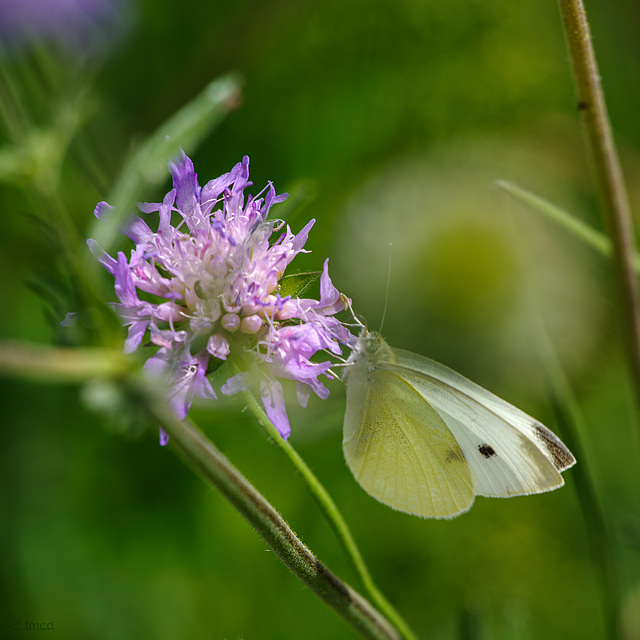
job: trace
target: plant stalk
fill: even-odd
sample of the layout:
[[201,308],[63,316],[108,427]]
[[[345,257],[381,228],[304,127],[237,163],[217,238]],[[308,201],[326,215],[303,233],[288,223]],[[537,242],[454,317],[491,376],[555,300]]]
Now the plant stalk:
[[621,292],[621,299],[630,349],[628,350],[638,409],[640,406],[640,298],[633,266],[634,238],[629,201],[610,125],[583,1],[579,0],[559,0],[566,38],[571,59],[578,100],[578,108],[581,114],[602,205],[613,244],[613,255]]
[[192,467],[208,482],[213,485],[254,528],[282,561],[298,578],[365,638],[373,640],[401,640],[401,636],[394,626],[363,597],[329,570],[295,534],[283,518],[259,492],[251,485],[220,451],[188,420],[180,421],[172,414],[165,402],[145,385],[138,382],[135,389],[151,418],[158,422]]

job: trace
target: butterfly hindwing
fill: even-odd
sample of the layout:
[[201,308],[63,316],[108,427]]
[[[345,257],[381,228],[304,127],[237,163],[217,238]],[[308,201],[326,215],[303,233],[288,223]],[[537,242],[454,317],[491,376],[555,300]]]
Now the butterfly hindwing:
[[473,501],[472,478],[464,456],[451,431],[435,410],[404,379],[393,372],[382,368],[369,371],[350,371],[349,376],[343,447],[347,461],[358,482],[370,495],[396,509],[425,517],[450,518],[469,509]]

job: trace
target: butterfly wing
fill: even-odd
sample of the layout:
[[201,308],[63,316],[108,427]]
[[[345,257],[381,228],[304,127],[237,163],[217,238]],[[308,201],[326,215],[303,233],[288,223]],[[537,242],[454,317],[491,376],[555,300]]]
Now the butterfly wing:
[[345,416],[343,448],[348,465],[361,486],[374,498],[396,509],[424,517],[451,518],[469,509],[473,501],[472,477],[464,456],[454,436],[444,421],[425,398],[402,375],[388,369],[356,365],[348,374],[347,403]]
[[378,363],[385,371],[393,372],[404,380],[431,405],[453,434],[464,455],[471,472],[474,495],[499,497],[544,492],[562,486],[564,482],[560,473],[574,464],[575,459],[566,447],[552,432],[528,415],[452,370],[432,360],[403,350],[393,349],[394,362]]

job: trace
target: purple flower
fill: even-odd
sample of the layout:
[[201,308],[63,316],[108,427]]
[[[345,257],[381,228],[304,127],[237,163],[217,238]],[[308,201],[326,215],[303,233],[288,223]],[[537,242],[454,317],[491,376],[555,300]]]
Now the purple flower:
[[[114,305],[128,331],[124,349],[128,353],[138,350],[145,336],[158,348],[145,364],[146,373],[167,381],[169,404],[180,419],[185,418],[194,397],[216,398],[206,375],[209,365],[230,359],[242,370],[222,384],[221,393],[228,395],[253,388],[259,391],[268,416],[285,439],[290,433],[281,380],[294,380],[299,403],[304,407],[312,391],[324,399],[330,393],[318,378],[328,374],[332,361],[316,362],[311,359],[320,351],[341,356],[340,344],[352,344],[354,338],[334,315],[345,308],[345,299],[332,284],[326,260],[320,280],[320,300],[295,298],[280,295],[280,280],[291,261],[304,248],[313,220],[295,235],[282,221],[267,219],[271,207],[283,201],[288,195],[277,195],[270,182],[263,197],[245,197],[245,189],[250,185],[248,156],[228,173],[200,187],[191,160],[183,153],[175,163],[169,163],[174,186],[161,203],[138,205],[143,215],[158,214],[157,230],[153,230],[142,217],[134,216],[122,231],[136,244],[129,258],[121,252],[114,258],[103,252],[94,240],[87,241],[94,255],[114,278],[117,301]],[[94,213],[100,219],[109,214],[110,206],[100,202]]]

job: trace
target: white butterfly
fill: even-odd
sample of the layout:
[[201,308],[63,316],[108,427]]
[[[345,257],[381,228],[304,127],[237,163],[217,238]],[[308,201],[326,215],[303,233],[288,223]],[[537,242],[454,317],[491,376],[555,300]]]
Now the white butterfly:
[[343,449],[349,467],[360,484],[371,496],[395,509],[424,517],[452,518],[470,509],[476,496],[503,497],[544,492],[560,487],[565,483],[560,473],[575,463],[573,455],[551,431],[533,418],[452,370],[432,360],[403,350],[391,348],[378,333],[364,331],[349,359],[346,370],[347,400],[344,427]]

